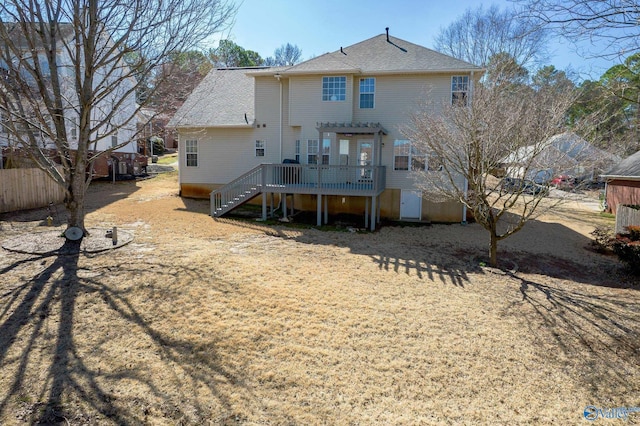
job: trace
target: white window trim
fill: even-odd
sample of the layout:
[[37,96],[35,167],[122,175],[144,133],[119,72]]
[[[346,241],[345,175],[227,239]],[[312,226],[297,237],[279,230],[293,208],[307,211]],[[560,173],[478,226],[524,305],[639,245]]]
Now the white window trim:
[[[197,139],[190,139],[185,141],[185,167],[199,167],[199,163],[198,146],[199,144]],[[190,155],[192,156],[192,160],[195,159],[195,164],[189,164]]]
[[[424,154],[418,152],[417,148],[413,145],[410,141],[401,139],[394,140],[393,153],[393,161],[392,165],[394,171],[401,172],[408,172],[422,170],[428,170],[428,156]],[[396,155],[396,142],[401,142],[405,143],[408,142],[409,152],[405,155]],[[396,157],[407,157],[407,169],[396,169]],[[414,167],[414,163],[415,163],[419,160],[417,159],[421,159],[424,165],[423,167],[419,168]]]
[[[347,98],[347,80],[346,76],[322,76],[322,102],[345,102]],[[336,99],[331,99],[328,92],[326,96],[330,98],[325,99],[325,79],[342,79],[344,80],[344,99],[339,99],[337,96]],[[342,95],[342,93],[338,93],[338,95]],[[327,80],[327,85],[330,82]]]
[[[324,140],[323,138],[322,150],[322,154],[321,163],[324,165],[329,165],[331,161],[331,139],[325,138]],[[326,152],[325,150],[326,147]],[[326,158],[326,163],[325,161]]]
[[295,142],[295,148],[294,157],[297,162],[300,163],[301,157],[301,142],[298,138]]
[[[307,164],[317,164],[318,144],[319,143],[317,139],[308,139],[307,142]],[[314,161],[309,161],[312,159]]]
[[[376,78],[374,77],[364,77],[359,79],[359,108],[362,109],[375,109],[375,96],[376,82]],[[370,80],[368,79],[373,80],[373,91],[369,92],[363,92],[361,83],[365,80]],[[372,95],[373,97],[373,102],[371,107],[363,107],[362,104],[362,97],[361,97],[363,94],[368,95]]]
[[[464,100],[465,98],[464,106],[467,106],[469,101],[470,95],[469,96],[470,90],[470,79],[468,75],[457,75],[451,77],[451,104],[455,106],[454,98],[454,94],[458,93],[459,94],[464,94]],[[463,90],[454,90],[454,79],[458,78],[466,79],[466,88]]]
[[[256,140],[255,143],[255,157],[265,157],[266,155],[266,142],[263,140]],[[262,151],[261,155],[259,155],[259,150],[263,150]]]

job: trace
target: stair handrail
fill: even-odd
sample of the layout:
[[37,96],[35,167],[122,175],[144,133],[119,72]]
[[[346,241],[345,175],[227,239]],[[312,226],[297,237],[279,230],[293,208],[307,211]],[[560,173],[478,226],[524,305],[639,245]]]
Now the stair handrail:
[[[210,193],[210,204],[211,216],[218,216],[223,214],[245,201],[235,203],[229,205],[233,200],[242,196],[248,200],[261,191],[263,184],[262,180],[264,164],[257,166],[228,183]],[[249,194],[242,194],[247,191],[250,187]],[[251,195],[251,197],[246,196]]]

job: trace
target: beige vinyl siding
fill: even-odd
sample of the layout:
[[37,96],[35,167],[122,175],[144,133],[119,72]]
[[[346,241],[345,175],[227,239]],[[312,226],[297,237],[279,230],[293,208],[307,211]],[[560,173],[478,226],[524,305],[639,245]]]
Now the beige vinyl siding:
[[[261,126],[256,129],[262,133],[270,135],[267,141],[268,147],[268,154],[269,161],[265,160],[264,162],[280,162],[287,158],[294,158],[295,154],[295,140],[300,138],[300,129],[289,125],[289,80],[286,78],[281,78],[280,82],[274,77],[272,76],[256,77],[255,93],[256,105],[255,104],[256,111],[255,115],[257,123]],[[280,152],[280,119],[282,119],[282,158],[279,158]],[[280,116],[280,83],[282,84],[282,116]],[[262,126],[266,124],[266,128]]]
[[367,76],[354,76],[353,81],[353,86],[356,93],[353,104],[353,122],[379,122],[389,131],[397,128],[399,124],[408,122],[410,113],[423,106],[427,99],[432,100],[439,105],[443,102],[450,101],[451,93],[450,86],[451,75],[414,75],[372,76],[376,78],[375,97],[375,107],[371,109],[359,109],[359,79]]
[[[357,100],[353,102],[354,114],[354,122],[379,122],[388,130],[388,135],[383,137],[384,146],[382,148],[382,165],[387,166],[387,188],[410,189],[415,188],[414,177],[409,171],[393,171],[393,148],[395,139],[407,139],[400,131],[402,126],[408,124],[412,113],[425,106],[428,101],[433,109],[433,113],[438,113],[443,105],[450,100],[451,74],[439,74],[419,75],[408,75],[376,76],[375,109],[360,109]],[[354,87],[358,90],[360,76],[355,76],[354,81]]]
[[306,128],[315,128],[316,122],[351,121],[352,117],[353,92],[352,77],[347,74],[346,97],[345,101],[322,101],[322,77],[327,75],[316,75],[312,76],[294,76],[290,78],[290,108],[289,121],[291,126],[302,126]]
[[[225,184],[236,178],[260,164],[264,163],[279,162],[278,155],[277,138],[261,129],[180,129],[180,141],[193,140],[198,140],[198,167],[186,167],[185,143],[179,143],[179,157],[180,183],[194,183]],[[265,157],[259,157],[255,156],[255,140],[265,140]]]

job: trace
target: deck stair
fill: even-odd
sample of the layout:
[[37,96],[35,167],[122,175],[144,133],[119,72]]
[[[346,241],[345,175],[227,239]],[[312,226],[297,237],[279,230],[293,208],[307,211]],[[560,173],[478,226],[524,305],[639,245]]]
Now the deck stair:
[[264,171],[264,165],[259,165],[236,179],[221,187],[211,192],[210,196],[211,216],[215,217],[219,217],[250,200],[261,193],[263,189]]

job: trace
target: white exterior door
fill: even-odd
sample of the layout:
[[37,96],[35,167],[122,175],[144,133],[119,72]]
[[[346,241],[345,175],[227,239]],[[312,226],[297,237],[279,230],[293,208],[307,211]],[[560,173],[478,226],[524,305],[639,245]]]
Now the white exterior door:
[[420,220],[421,218],[422,195],[421,191],[409,190],[401,190],[401,195],[400,218],[403,219],[409,219]]
[[[373,140],[358,140],[358,147],[357,160],[359,166],[371,166],[373,163]],[[372,180],[372,168],[363,168],[358,170],[358,180]]]

